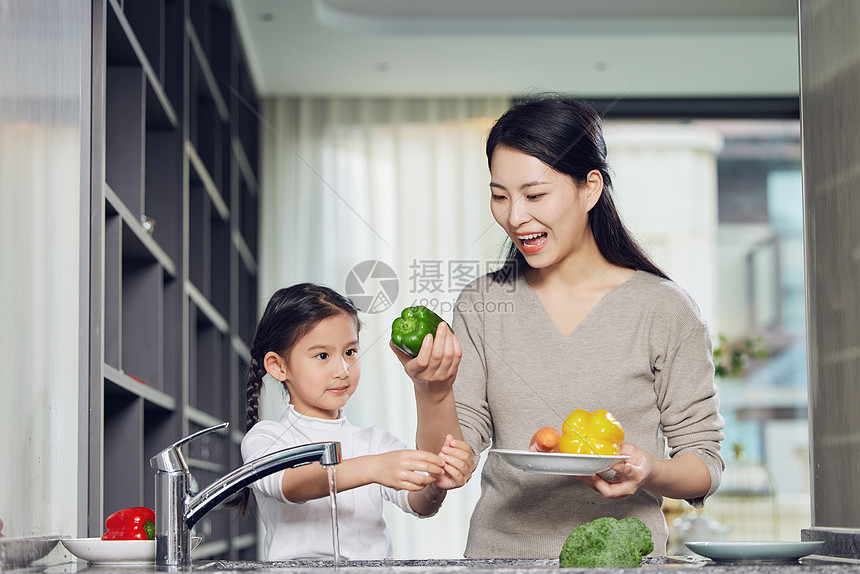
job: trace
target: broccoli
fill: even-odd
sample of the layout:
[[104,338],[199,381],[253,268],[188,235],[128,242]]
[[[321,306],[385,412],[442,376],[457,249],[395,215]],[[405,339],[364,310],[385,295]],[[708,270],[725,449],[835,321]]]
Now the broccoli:
[[639,518],[630,517],[619,520],[609,517],[602,517],[577,527],[567,538],[562,547],[559,558],[560,566],[564,568],[571,567],[585,568],[590,567],[641,567],[641,558],[653,550],[653,543],[650,530]]

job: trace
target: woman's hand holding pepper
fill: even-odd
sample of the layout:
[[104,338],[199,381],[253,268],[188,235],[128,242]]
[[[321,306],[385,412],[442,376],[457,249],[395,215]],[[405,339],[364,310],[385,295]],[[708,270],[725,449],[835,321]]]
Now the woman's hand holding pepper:
[[416,385],[416,391],[421,390],[431,393],[449,393],[454,382],[462,355],[462,349],[458,339],[444,322],[439,324],[435,336],[429,334],[425,336],[419,353],[414,359],[399,349],[393,343],[389,344],[403,366],[407,374]]
[[446,323],[440,323],[434,336],[429,334],[425,336],[418,354],[414,359],[390,343],[391,347],[407,374],[413,382],[416,397],[418,426],[416,438],[418,448],[433,452],[440,452],[445,445],[445,436],[451,434],[456,440],[463,440],[463,435],[458,421],[453,391],[453,387],[462,355],[462,349],[459,341]]

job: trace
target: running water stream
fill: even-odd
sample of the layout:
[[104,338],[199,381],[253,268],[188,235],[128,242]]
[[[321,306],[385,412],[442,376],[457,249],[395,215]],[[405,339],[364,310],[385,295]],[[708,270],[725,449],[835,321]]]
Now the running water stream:
[[333,554],[334,558],[334,568],[337,572],[340,561],[339,530],[337,514],[337,504],[336,465],[331,465],[327,467],[329,487],[329,493],[331,505],[332,529]]

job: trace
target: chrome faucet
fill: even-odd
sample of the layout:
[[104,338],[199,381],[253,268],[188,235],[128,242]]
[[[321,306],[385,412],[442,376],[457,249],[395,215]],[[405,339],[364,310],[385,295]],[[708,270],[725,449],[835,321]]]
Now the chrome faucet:
[[197,432],[178,441],[150,459],[151,466],[156,469],[155,486],[155,523],[156,555],[155,562],[157,567],[185,567],[191,565],[191,529],[202,517],[230,496],[259,479],[278,471],[318,461],[324,466],[338,464],[341,460],[340,442],[312,443],[274,452],[251,461],[227,474],[196,494],[190,491],[191,474],[180,450],[181,446],[205,434],[225,428],[229,423],[225,422]]

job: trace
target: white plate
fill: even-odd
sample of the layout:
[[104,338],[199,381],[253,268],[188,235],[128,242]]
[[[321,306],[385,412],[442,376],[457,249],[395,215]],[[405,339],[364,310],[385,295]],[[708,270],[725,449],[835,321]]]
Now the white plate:
[[692,551],[700,555],[718,561],[767,560],[795,560],[813,553],[823,545],[825,541],[779,541],[775,542],[755,541],[742,541],[738,542],[720,541],[703,541],[701,542],[685,542],[686,546]]
[[[60,541],[74,555],[93,564],[149,564],[155,562],[156,544],[155,540],[102,540],[98,538],[81,538],[77,539],[64,539]],[[192,537],[191,544],[193,550],[201,541],[201,537]]]
[[526,471],[549,474],[559,474],[577,476],[591,476],[610,469],[616,463],[627,459],[627,456],[596,455],[587,455],[556,453],[549,453],[515,450],[494,449],[489,452],[499,454],[509,464]]

